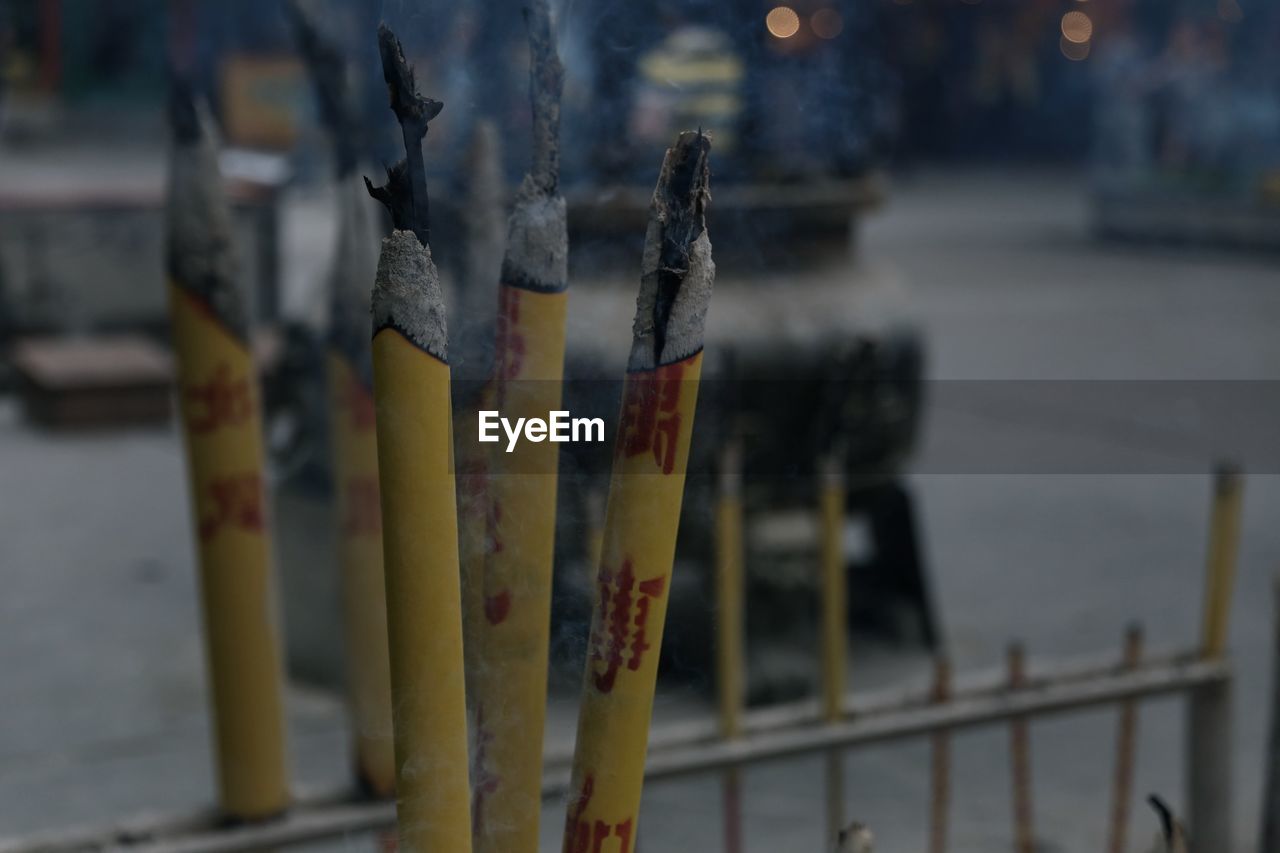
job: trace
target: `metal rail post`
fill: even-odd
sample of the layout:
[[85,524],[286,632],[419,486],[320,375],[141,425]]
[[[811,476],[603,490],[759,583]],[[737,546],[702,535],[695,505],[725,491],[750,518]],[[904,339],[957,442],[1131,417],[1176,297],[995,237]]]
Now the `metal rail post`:
[[[715,517],[716,547],[715,551],[717,622],[717,681],[721,736],[726,739],[738,738],[743,733],[743,705],[745,685],[744,645],[745,641],[744,622],[745,603],[741,450],[739,444],[731,443],[722,454]],[[741,819],[741,768],[733,767],[724,772],[722,783],[724,827],[724,850],[728,853],[740,853],[742,846]]]
[[1276,575],[1274,586],[1274,607],[1273,671],[1270,732],[1266,756],[1266,776],[1262,809],[1263,818],[1259,848],[1260,853],[1275,853],[1280,850],[1280,575]]
[[[1136,745],[1137,701],[1129,700],[1121,705],[1119,717],[1114,772],[1109,851],[1113,853],[1124,853],[1132,789],[1133,769]],[[1126,630],[1123,665],[1126,670],[1131,670],[1138,666],[1142,652],[1143,634],[1140,626],[1132,625]]]
[[[843,541],[845,506],[845,486],[841,461],[837,454],[822,460],[819,476],[819,557],[822,627],[822,705],[824,718],[831,723],[842,719],[845,683],[848,601],[846,583]],[[836,838],[843,827],[843,749],[835,748],[826,755],[826,826],[828,839]]]
[[[942,728],[932,736],[930,834],[929,853],[944,853],[947,845],[947,827],[950,802],[950,732]],[[948,658],[940,656],[935,662],[935,678],[932,699],[935,704],[944,704],[949,701],[951,692],[951,667]]]
[[[1189,694],[1187,761],[1187,797],[1192,853],[1226,853],[1231,850],[1233,801],[1231,792],[1232,770],[1231,763],[1232,729],[1231,684],[1224,681],[1200,685]],[[1238,547],[1242,501],[1242,478],[1239,469],[1229,464],[1221,464],[1216,471],[1206,567],[1205,600],[1202,626],[1201,655],[1207,659],[1221,659],[1226,653],[1230,609]]]
[[[1015,853],[1034,853],[1033,811],[1031,789],[1030,751],[1028,723],[1026,716],[1016,716],[1011,720],[1010,730],[1011,779],[1012,783]],[[1026,686],[1025,651],[1020,642],[1010,645],[1007,654],[1008,676],[1008,686],[1010,690],[1016,691]]]

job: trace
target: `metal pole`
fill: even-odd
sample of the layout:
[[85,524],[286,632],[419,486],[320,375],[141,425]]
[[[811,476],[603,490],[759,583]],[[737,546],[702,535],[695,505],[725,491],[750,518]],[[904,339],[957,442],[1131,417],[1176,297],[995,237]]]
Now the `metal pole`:
[[1263,819],[1259,853],[1277,853],[1280,849],[1280,575],[1276,576],[1274,584],[1275,607],[1273,615],[1274,629],[1273,652],[1273,673],[1270,734],[1266,758],[1266,777],[1262,809]]
[[[725,740],[740,737],[743,730],[743,704],[745,680],[744,649],[744,568],[741,448],[733,442],[722,453],[716,516],[717,682],[721,733]],[[741,849],[741,770],[735,767],[725,771],[722,782],[724,821],[724,848],[727,853],[739,853]]]
[[1206,569],[1205,596],[1202,629],[1202,653],[1206,656],[1219,657],[1226,653],[1230,609],[1237,559],[1242,502],[1243,482],[1239,468],[1229,463],[1220,463],[1215,474]]
[[[932,738],[931,797],[929,853],[945,853],[947,842],[947,827],[950,798],[950,732],[940,728]],[[935,662],[935,679],[932,699],[935,704],[944,705],[949,701],[951,690],[951,667],[948,658],[940,657]]]
[[[1030,749],[1027,718],[1021,715],[1012,718],[1010,725],[1011,741],[1011,772],[1013,799],[1015,853],[1034,853],[1033,813],[1031,794]],[[1015,643],[1009,647],[1007,657],[1009,689],[1015,692],[1025,686],[1025,653],[1021,644]]]
[[[845,488],[841,460],[836,454],[822,460],[820,471],[819,500],[820,576],[822,626],[822,704],[824,718],[829,722],[838,722],[843,715],[843,698],[845,691],[846,649],[848,632],[847,619],[847,594],[843,542],[845,507]],[[843,749],[833,749],[827,754],[825,778],[827,839],[835,839],[844,825],[843,804]]]
[[[1130,700],[1121,705],[1118,726],[1113,788],[1112,818],[1109,849],[1110,853],[1124,853],[1131,795],[1135,748],[1136,744],[1137,710],[1136,701]],[[1126,633],[1124,651],[1124,669],[1133,670],[1140,662],[1143,638],[1141,626],[1131,625]]]

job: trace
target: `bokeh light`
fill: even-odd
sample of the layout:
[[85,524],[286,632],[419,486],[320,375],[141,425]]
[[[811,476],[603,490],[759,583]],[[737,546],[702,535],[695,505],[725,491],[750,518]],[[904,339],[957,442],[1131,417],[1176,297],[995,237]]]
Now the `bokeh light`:
[[828,40],[836,38],[843,30],[844,23],[842,17],[838,11],[832,8],[824,8],[817,11],[811,16],[810,23],[813,32],[820,38]]
[[1085,44],[1091,39],[1093,31],[1093,23],[1087,14],[1081,11],[1070,11],[1063,15],[1061,22],[1061,31],[1064,39],[1075,44]]
[[772,9],[766,16],[766,26],[769,32],[774,36],[781,39],[786,39],[796,35],[800,28],[800,19],[798,15],[792,8],[785,6],[779,6]]
[[1227,23],[1238,23],[1243,19],[1244,15],[1242,8],[1237,0],[1218,0],[1217,5],[1217,13],[1220,18]]
[[1074,42],[1070,40],[1064,35],[1060,40],[1060,49],[1063,55],[1068,59],[1074,61],[1082,61],[1088,58],[1091,48],[1090,41]]

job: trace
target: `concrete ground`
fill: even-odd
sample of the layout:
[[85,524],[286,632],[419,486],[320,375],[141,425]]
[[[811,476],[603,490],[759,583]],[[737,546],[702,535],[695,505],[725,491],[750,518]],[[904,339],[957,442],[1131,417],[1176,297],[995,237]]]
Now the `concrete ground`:
[[[1126,623],[1140,619],[1153,648],[1187,647],[1197,640],[1211,460],[1235,454],[1250,472],[1231,639],[1238,677],[1235,743],[1237,852],[1255,849],[1271,648],[1271,577],[1280,561],[1280,485],[1263,442],[1226,428],[1242,420],[1271,425],[1280,369],[1280,297],[1275,259],[1186,250],[1098,245],[1088,240],[1083,179],[1075,174],[922,175],[893,189],[891,206],[864,231],[864,263],[898,268],[927,333],[933,403],[913,483],[951,656],[959,668],[998,665],[1009,638],[1023,639],[1034,657],[1115,649]],[[118,814],[196,809],[213,799],[194,579],[179,441],[171,430],[53,436],[31,430],[9,403],[0,407],[0,658],[0,836],[104,820]],[[1036,833],[1046,850],[1100,850],[1105,840],[1115,713],[1099,710],[1035,724],[1032,733]],[[928,744],[913,742],[850,753],[846,766],[847,812],[873,825],[882,851],[922,850],[927,829]],[[821,759],[761,765],[746,772],[745,836],[748,851],[823,850]],[[1010,846],[1007,733],[996,728],[955,737],[951,850],[984,851]],[[679,851],[719,849],[718,781],[708,777],[648,786],[642,815],[641,848]],[[295,777],[309,787],[337,786],[346,776],[346,741],[341,703],[322,693],[295,688],[289,702]],[[1158,791],[1182,806],[1182,707],[1173,699],[1143,705],[1136,792]],[[854,648],[853,683],[920,676],[919,658]],[[543,850],[557,850],[564,807],[549,802],[543,817]],[[550,716],[553,733],[572,731],[572,701],[557,696]],[[1155,828],[1152,818],[1136,804],[1132,849],[1140,849]],[[688,696],[660,697],[658,719],[690,714]],[[1139,412],[1114,409],[1094,386],[1146,401]],[[1231,424],[1216,416],[1214,389],[1230,389]],[[367,849],[367,838],[342,842]]]

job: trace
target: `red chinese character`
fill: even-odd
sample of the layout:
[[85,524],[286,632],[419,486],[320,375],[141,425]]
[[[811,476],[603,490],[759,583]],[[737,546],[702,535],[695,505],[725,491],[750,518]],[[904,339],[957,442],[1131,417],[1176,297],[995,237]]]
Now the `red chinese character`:
[[483,705],[477,703],[476,712],[476,745],[473,757],[473,777],[474,783],[472,807],[473,834],[478,834],[483,824],[483,808],[486,797],[497,792],[501,783],[501,777],[493,772],[487,763],[487,752],[495,737],[485,723]]
[[652,450],[655,462],[665,475],[673,471],[682,417],[678,410],[684,364],[677,363],[663,367],[653,372],[633,375],[628,382],[621,415],[621,439],[615,447],[629,458]]
[[[510,592],[506,587],[490,592],[489,587],[489,563],[485,560],[484,569],[484,610],[487,621],[495,626],[505,621],[510,611],[512,601]],[[499,526],[502,516],[502,508],[499,501],[495,499],[489,502],[489,511],[487,517],[487,553],[496,554],[503,552],[503,543],[499,535]]]
[[642,664],[644,653],[652,647],[646,640],[646,628],[651,600],[661,595],[665,587],[665,576],[660,575],[640,582],[637,590],[631,559],[625,559],[621,571],[615,574],[605,567],[599,572],[598,618],[593,621],[590,656],[593,682],[597,689],[603,693],[612,692],[618,672],[625,661],[628,670],[637,671]]
[[615,853],[630,853],[634,819],[630,817],[613,825],[601,820],[589,821],[582,818],[592,796],[594,785],[594,775],[588,774],[585,778],[581,792],[570,804],[567,814],[563,853],[605,853],[605,842],[612,837],[619,839]]
[[230,369],[226,363],[218,363],[209,382],[188,385],[183,390],[189,429],[194,433],[204,433],[225,425],[239,425],[248,420],[253,411],[253,403],[248,380],[243,376],[233,381]]
[[[505,286],[500,289],[500,301],[496,327],[495,360],[495,375],[501,379],[513,379],[518,376],[522,367],[525,350],[525,342],[519,326],[521,290]],[[498,383],[498,389],[500,397],[502,392],[502,384]],[[498,404],[503,402],[500,398]]]
[[345,485],[343,529],[349,535],[376,535],[381,533],[381,521],[379,483],[375,475],[350,477]]
[[206,494],[212,505],[209,512],[205,513],[198,523],[198,533],[202,542],[209,542],[223,527],[232,527],[251,532],[262,532],[264,525],[262,506],[262,486],[260,476],[255,473],[234,476],[212,480],[206,488]]

